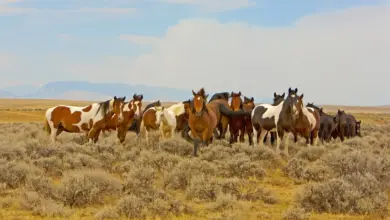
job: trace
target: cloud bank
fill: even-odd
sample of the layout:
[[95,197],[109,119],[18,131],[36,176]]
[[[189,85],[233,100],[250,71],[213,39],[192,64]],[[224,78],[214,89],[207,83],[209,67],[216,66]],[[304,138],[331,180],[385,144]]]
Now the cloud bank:
[[[153,50],[136,58],[129,69],[130,75],[126,81],[166,86],[197,89],[201,86],[205,86],[207,90],[221,91],[240,90],[246,94],[261,97],[269,97],[275,92],[283,93],[290,87],[298,87],[300,91],[304,93],[307,101],[320,103],[353,104],[366,103],[367,105],[389,103],[382,95],[390,92],[388,85],[390,78],[390,6],[366,6],[331,12],[311,15],[303,17],[289,27],[275,28],[269,28],[241,23],[221,23],[216,20],[197,19],[193,20],[182,20],[176,25],[169,28],[164,36],[158,40],[150,41],[153,46]],[[132,43],[146,43],[150,37],[143,39],[139,37]]]

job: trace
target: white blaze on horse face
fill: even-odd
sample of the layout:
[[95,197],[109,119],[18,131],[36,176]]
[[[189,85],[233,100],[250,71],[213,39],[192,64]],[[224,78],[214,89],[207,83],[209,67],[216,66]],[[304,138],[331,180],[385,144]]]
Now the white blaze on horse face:
[[128,112],[130,111],[129,104],[124,104],[124,105],[123,109],[121,106],[121,110],[120,113],[118,117],[118,121],[121,122],[124,120],[123,112]]
[[139,101],[134,101],[134,104],[136,107],[135,115],[138,119],[140,116],[140,112]]
[[197,100],[200,100],[202,98],[198,97]]

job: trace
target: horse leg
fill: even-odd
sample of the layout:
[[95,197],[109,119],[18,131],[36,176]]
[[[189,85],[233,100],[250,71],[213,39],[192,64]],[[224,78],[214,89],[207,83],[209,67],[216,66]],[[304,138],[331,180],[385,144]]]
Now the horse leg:
[[194,143],[193,156],[196,157],[197,157],[197,152],[199,145],[200,141],[201,141],[197,132],[196,131],[191,129],[191,134],[193,141],[194,139]]
[[[283,140],[284,132],[285,131],[281,131],[279,135],[279,132],[277,128],[276,131],[276,153],[279,154],[280,152],[280,148],[281,140]],[[284,148],[288,149],[288,145],[287,147]],[[288,138],[289,137],[285,138],[288,139]]]
[[264,145],[263,141],[265,136],[267,133],[267,131],[261,128],[259,129],[261,129],[260,132],[259,142],[258,143],[259,147],[263,147]]
[[284,150],[286,155],[289,155],[289,149],[288,151],[290,136],[290,132],[288,132],[288,133],[282,136],[281,136],[284,141]]
[[233,126],[229,126],[230,133],[229,144],[233,144],[234,142],[234,136],[235,132]]
[[244,138],[245,132],[245,126],[242,126],[240,130],[240,142],[243,143],[245,142],[245,136]]
[[294,138],[294,143],[297,143],[298,139],[298,133],[297,132],[293,132]]
[[98,141],[101,130],[102,129],[97,129],[96,134],[95,132],[94,141],[93,139],[94,143],[98,143],[96,142]]

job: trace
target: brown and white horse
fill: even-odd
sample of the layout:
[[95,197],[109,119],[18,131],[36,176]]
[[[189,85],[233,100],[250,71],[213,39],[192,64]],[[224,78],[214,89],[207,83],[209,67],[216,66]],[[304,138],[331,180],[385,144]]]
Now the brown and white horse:
[[117,136],[121,144],[125,141],[126,135],[129,129],[133,122],[133,120],[139,120],[141,116],[141,112],[142,106],[143,95],[138,95],[138,97],[135,93],[132,100],[131,100],[127,103],[123,103],[123,104],[120,109],[120,113],[118,114],[117,131]]
[[71,133],[79,133],[83,132],[87,133],[88,138],[90,143],[94,142],[95,143],[98,141],[99,135],[102,129],[105,128],[107,120],[111,118],[113,114],[120,112],[120,106],[123,104],[125,97],[121,98],[117,98],[116,95],[113,99],[98,103],[94,103],[90,105],[82,107],[74,106],[60,105],[47,109],[45,116],[45,130],[51,135],[51,139],[54,144],[58,135],[64,131]]

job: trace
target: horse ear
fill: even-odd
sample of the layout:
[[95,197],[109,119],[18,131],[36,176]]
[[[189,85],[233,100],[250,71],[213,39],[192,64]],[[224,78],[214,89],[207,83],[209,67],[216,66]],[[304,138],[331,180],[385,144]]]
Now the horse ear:
[[274,93],[274,97],[275,99],[277,95],[275,91]]
[[291,86],[288,91],[289,93],[290,94],[292,90],[291,91]]
[[134,100],[136,98],[136,94],[134,94],[133,97]]
[[141,100],[143,99],[143,95],[140,96]]
[[241,96],[241,91],[239,91],[238,95]]
[[302,100],[304,96],[304,95],[303,93],[300,97],[299,95],[299,99],[301,99]]
[[282,96],[282,98],[285,98],[285,93],[283,93]]
[[298,91],[297,87],[295,90],[295,93],[299,92]]
[[192,90],[193,95],[196,96],[196,92],[195,94],[194,90]]
[[114,98],[115,102],[117,99],[117,97],[115,95]]
[[252,101],[250,102],[254,102],[254,98],[252,96],[250,100]]
[[229,97],[233,97],[233,93],[232,91]]

